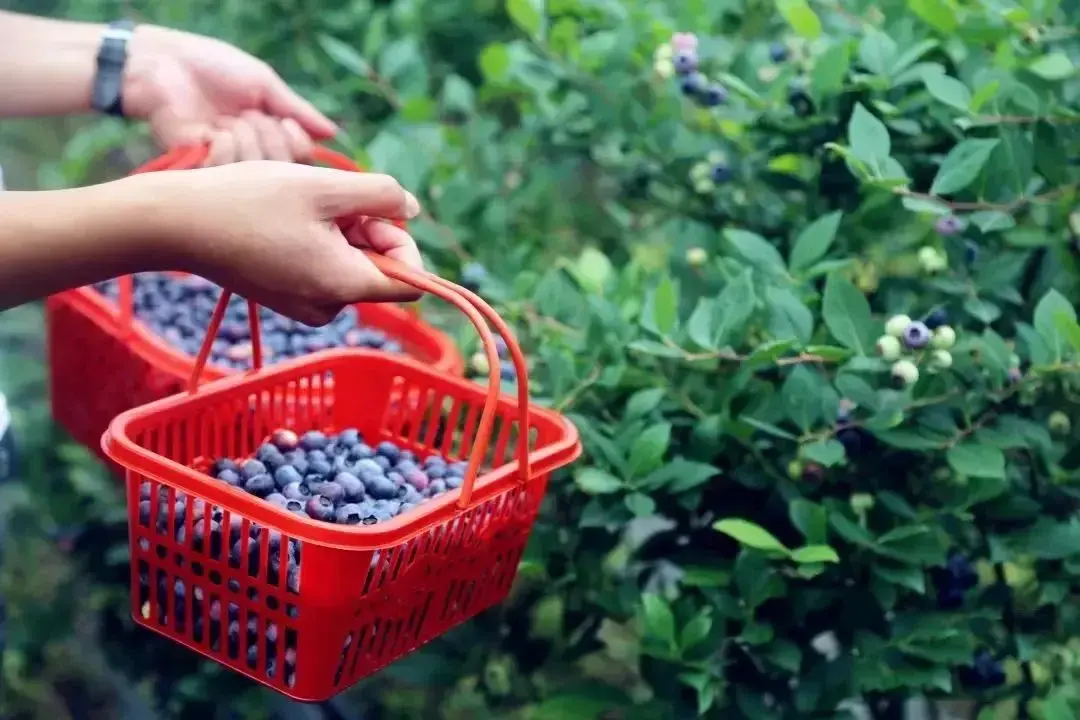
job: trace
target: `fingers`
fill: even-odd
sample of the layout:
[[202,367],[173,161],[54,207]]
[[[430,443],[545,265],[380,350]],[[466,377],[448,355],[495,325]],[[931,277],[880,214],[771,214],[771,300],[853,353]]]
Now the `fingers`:
[[210,150],[204,165],[208,167],[242,161],[267,160],[289,162],[305,162],[311,159],[313,148],[312,140],[296,121],[288,118],[281,120],[253,111],[246,111],[239,117],[222,118],[217,121],[217,129],[209,134]]
[[[423,270],[423,262],[415,240],[405,231],[387,222],[372,218],[364,218],[355,222],[345,230],[345,235],[351,245],[358,249],[369,249],[414,269]],[[363,296],[351,301],[396,302],[410,302],[420,298],[421,292],[409,284],[393,280],[384,274],[363,254],[357,258],[364,275],[357,275],[355,294],[362,292]]]
[[357,173],[321,168],[312,168],[311,185],[314,200],[323,218],[328,220],[336,218],[362,216],[396,220],[406,220],[414,218],[420,213],[420,206],[416,196],[404,189],[392,176],[373,173]]
[[267,114],[276,117],[293,119],[311,137],[317,139],[329,139],[337,135],[338,129],[334,123],[296,93],[275,74],[268,85],[264,101]]

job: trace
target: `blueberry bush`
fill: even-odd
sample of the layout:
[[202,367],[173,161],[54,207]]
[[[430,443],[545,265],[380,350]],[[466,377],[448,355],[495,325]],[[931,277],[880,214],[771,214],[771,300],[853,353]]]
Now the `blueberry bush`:
[[[980,718],[1063,720],[1080,715],[1080,613],[1073,599],[1080,573],[1080,457],[1073,417],[1080,386],[1077,261],[1080,95],[1076,0],[1026,0],[989,4],[941,0],[776,0],[492,0],[223,3],[69,0],[45,9],[94,19],[132,11],[142,18],[224,37],[265,58],[347,129],[340,146],[371,167],[392,173],[423,198],[425,213],[410,225],[433,269],[476,288],[513,323],[528,354],[534,398],[569,415],[581,430],[587,454],[572,470],[554,478],[510,601],[359,686],[355,693],[394,718],[749,718],[902,717],[906,700],[925,698],[930,712]],[[45,187],[120,172],[149,151],[136,130],[94,122],[36,171]],[[230,680],[179,658],[156,702],[171,713],[202,706]],[[477,349],[465,326],[438,303],[424,301],[424,316],[457,332],[467,357]],[[104,527],[114,502],[99,491],[89,503]],[[242,712],[263,718],[267,700],[255,693]]]

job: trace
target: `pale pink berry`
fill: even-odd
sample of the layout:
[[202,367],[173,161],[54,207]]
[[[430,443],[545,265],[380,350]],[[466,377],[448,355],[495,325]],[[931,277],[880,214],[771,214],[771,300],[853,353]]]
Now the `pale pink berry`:
[[696,35],[692,33],[678,32],[673,34],[671,41],[671,45],[678,51],[693,51],[697,49],[699,40]]

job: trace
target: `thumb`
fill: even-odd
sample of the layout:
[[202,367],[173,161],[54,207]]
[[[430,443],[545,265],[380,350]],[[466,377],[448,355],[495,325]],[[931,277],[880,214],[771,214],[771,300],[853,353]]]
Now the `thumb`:
[[338,133],[338,126],[321,113],[312,105],[297,94],[283,81],[275,75],[268,84],[264,100],[265,110],[271,116],[282,119],[292,117],[308,135],[317,140],[330,139]]
[[329,220],[345,217],[364,216],[395,220],[409,220],[420,214],[420,205],[415,196],[406,190],[393,177],[383,174],[353,172],[323,168],[310,168],[315,201],[322,219]]

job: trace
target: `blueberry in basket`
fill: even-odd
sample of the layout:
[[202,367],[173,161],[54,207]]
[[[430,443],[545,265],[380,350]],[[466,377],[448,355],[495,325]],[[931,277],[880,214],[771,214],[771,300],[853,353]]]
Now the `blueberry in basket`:
[[[194,356],[198,353],[222,288],[199,276],[182,276],[159,272],[146,272],[133,276],[133,303],[135,316],[155,333],[185,353]],[[328,326],[315,328],[292,320],[263,307],[259,307],[264,361],[269,363],[331,348],[346,347],[369,348],[396,353],[404,351],[401,344],[380,330],[360,324],[355,307],[345,308]],[[213,344],[210,357],[212,363],[235,369],[250,368],[253,349],[250,335],[247,301],[234,294],[230,299],[219,333]],[[94,288],[113,301],[119,300],[119,282],[115,279],[96,284]]]

